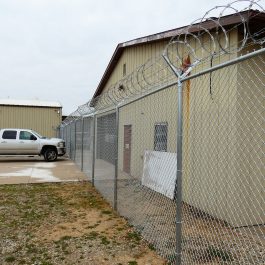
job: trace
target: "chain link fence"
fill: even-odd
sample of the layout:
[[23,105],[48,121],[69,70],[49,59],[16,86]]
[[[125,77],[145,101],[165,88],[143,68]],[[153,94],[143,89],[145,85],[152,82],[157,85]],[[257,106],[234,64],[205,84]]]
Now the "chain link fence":
[[[81,106],[64,121],[60,128],[60,134],[66,141],[67,153],[86,174],[92,183],[117,212],[128,220],[148,243],[150,248],[154,249],[171,264],[265,264],[265,186],[264,147],[265,125],[264,118],[265,66],[264,27],[255,34],[250,34],[244,15],[238,15],[238,23],[235,27],[223,30],[221,13],[219,19],[211,20],[221,33],[222,38],[217,39],[205,28],[201,26],[198,36],[191,34],[194,24],[184,30],[184,38],[174,37],[167,46],[162,55],[152,58],[129,75],[120,80],[100,96]],[[226,46],[234,37],[235,29],[240,29],[243,33],[237,45]],[[205,42],[205,34],[210,36],[210,42]],[[256,2],[251,1],[251,8]]]
[[[177,86],[173,86],[165,90],[154,94],[120,108],[119,113],[119,160],[118,168],[120,169],[118,176],[118,198],[117,209],[120,214],[126,217],[149,243],[149,245],[168,260],[173,262],[175,258],[176,240],[176,205],[175,201],[176,171],[176,134],[177,121],[176,117],[177,113]],[[167,102],[166,106],[163,102]]]
[[94,166],[95,170],[95,175],[94,184],[96,188],[100,191],[104,198],[108,200],[113,207],[114,205],[114,188],[115,182],[114,180],[115,176],[116,138],[116,112],[112,113],[107,113],[100,115],[96,116],[96,122],[95,145],[95,162]]
[[[265,217],[264,192],[264,106],[265,52],[249,59],[197,77],[188,79],[183,82],[183,172],[182,193],[182,232],[181,239],[183,264],[264,264],[265,253],[264,226]],[[69,125],[60,128],[62,137],[66,140],[67,150],[70,156],[87,175],[89,179],[101,193],[119,213],[127,219],[158,253],[174,264],[176,260],[176,197],[177,156],[176,154],[178,101],[177,84],[162,91],[149,95],[120,107],[118,115],[119,121],[117,127],[117,111],[114,111],[73,120]],[[118,171],[115,170],[116,161]]]
[[93,117],[84,117],[83,120],[83,146],[82,153],[83,151],[82,160],[82,168],[88,177],[90,181],[92,181],[92,177],[93,157],[93,146],[94,128]]
[[247,60],[184,82],[183,87],[184,98],[183,117],[183,198],[182,208],[183,218],[182,243],[182,258],[184,264],[192,264],[196,262],[208,264],[224,263],[229,264],[264,264],[265,257],[264,244],[265,199],[264,156],[264,77],[265,72],[261,70],[265,64],[265,54]]

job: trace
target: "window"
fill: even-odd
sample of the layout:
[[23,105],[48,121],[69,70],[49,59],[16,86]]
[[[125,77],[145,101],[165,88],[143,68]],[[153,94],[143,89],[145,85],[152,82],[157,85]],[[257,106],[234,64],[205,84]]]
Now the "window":
[[3,132],[2,138],[5,139],[16,139],[17,131],[11,130],[7,130]]
[[165,121],[165,123],[159,123],[155,124],[154,141],[154,150],[157,151],[162,151],[166,152],[167,150],[167,135],[168,125]]
[[124,63],[123,66],[123,78],[126,74],[126,63]]
[[25,131],[21,131],[20,134],[19,139],[22,140],[36,140],[36,137],[32,134],[29,132]]

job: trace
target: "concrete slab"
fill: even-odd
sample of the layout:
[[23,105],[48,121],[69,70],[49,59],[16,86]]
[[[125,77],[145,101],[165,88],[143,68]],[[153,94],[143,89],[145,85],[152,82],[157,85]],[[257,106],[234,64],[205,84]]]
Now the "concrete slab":
[[87,176],[77,168],[73,161],[65,157],[61,157],[55,162],[47,162],[42,159],[44,158],[36,157],[32,157],[25,156],[21,157],[0,157],[0,184],[11,184],[34,183],[59,182],[74,181],[79,181],[88,180]]

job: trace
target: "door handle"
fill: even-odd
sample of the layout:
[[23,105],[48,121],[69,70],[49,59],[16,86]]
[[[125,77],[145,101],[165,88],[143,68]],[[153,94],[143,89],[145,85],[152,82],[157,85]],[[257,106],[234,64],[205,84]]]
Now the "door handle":
[[1,143],[8,143],[6,141],[2,141]]
[[21,143],[25,143],[22,141],[18,142]]

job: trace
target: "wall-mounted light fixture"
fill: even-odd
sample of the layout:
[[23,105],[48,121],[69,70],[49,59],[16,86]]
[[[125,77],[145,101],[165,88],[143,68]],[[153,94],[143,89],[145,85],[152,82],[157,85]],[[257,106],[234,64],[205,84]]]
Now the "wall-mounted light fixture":
[[124,91],[125,88],[121,83],[118,88],[118,90],[123,91]]

